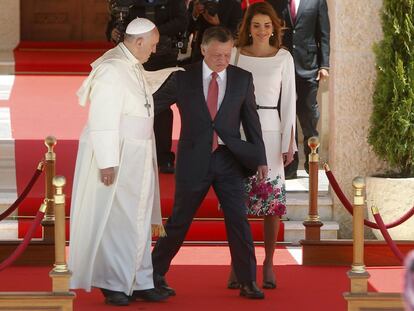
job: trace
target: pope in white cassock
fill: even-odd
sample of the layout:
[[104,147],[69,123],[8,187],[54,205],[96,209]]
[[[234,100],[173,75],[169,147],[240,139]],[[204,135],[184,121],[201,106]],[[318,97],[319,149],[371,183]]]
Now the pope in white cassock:
[[82,288],[88,291],[93,287],[100,288],[104,294],[106,303],[116,305],[128,305],[130,301],[139,298],[152,301],[163,300],[169,296],[154,289],[151,256],[151,234],[160,235],[164,233],[162,225],[153,125],[154,112],[152,94],[176,67],[154,72],[146,72],[142,65],[155,50],[159,37],[158,31],[153,23],[146,19],[137,18],[128,25],[123,43],[108,51],[92,64],[92,71],[78,92],[80,103],[83,107],[90,101],[88,121],[80,137],[72,196],[69,262],[69,267],[72,272],[71,288]]

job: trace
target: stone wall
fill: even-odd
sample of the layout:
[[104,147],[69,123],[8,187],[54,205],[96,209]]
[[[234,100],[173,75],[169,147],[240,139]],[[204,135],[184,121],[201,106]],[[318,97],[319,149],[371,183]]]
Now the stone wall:
[[[353,194],[352,187],[352,179],[358,175],[365,176],[369,175],[383,167],[384,163],[376,158],[367,142],[369,123],[372,107],[372,97],[376,75],[375,68],[375,58],[372,47],[374,43],[380,40],[382,36],[380,14],[382,6],[382,0],[328,0],[331,23],[331,71],[329,99],[330,104],[329,119],[329,163],[338,181],[348,198],[352,199]],[[350,238],[352,234],[352,219],[334,195],[334,219],[340,223],[339,238]],[[371,236],[369,231],[365,234]]]
[[0,21],[0,51],[9,51],[14,49],[20,40],[20,0],[1,0]]

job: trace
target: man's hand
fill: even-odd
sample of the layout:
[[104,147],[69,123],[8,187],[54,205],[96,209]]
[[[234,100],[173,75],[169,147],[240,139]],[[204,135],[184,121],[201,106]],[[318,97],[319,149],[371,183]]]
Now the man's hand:
[[258,176],[258,181],[260,182],[264,181],[267,177],[268,173],[268,167],[265,165],[260,165],[262,166],[258,166],[257,174]]
[[100,169],[101,178],[102,184],[103,182],[106,186],[110,186],[112,184],[113,184],[115,177],[115,171],[114,167],[108,167],[110,168]]
[[114,43],[118,43],[120,41],[122,33],[121,35],[121,32],[116,28],[114,28],[111,33],[111,39]]
[[213,15],[215,16],[209,15],[207,11],[204,11],[202,14],[203,18],[210,24],[215,26],[219,26],[220,24],[220,20],[217,14]]
[[319,80],[323,81],[327,79],[329,76],[329,71],[327,69],[321,68],[318,72],[316,80],[319,81]]

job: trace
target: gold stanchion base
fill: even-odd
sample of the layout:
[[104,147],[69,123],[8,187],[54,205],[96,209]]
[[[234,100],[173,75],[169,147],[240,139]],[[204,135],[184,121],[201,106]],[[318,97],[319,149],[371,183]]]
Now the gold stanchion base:
[[64,272],[57,272],[53,270],[49,273],[49,275],[52,279],[52,286],[53,292],[58,293],[65,293],[69,292],[69,284],[72,273],[70,271]]
[[364,294],[358,294],[346,292],[343,295],[348,304],[347,311],[353,311],[374,310],[378,311],[382,310],[387,311],[404,311],[404,305],[402,295],[399,293],[385,293],[371,292]]
[[347,272],[348,277],[350,280],[350,292],[353,293],[367,293],[368,289],[368,280],[370,276],[371,275],[367,272],[355,272],[351,270]]
[[73,301],[77,295],[73,292],[62,293],[46,292],[0,292],[0,310],[27,310],[31,311],[40,310],[48,310],[73,311]]

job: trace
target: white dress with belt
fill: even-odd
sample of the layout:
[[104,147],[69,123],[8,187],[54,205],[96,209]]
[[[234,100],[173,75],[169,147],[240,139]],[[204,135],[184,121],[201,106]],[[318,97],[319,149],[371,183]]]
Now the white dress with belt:
[[[285,191],[284,168],[282,154],[288,151],[291,138],[295,136],[296,108],[296,96],[294,63],[290,52],[284,49],[280,49],[274,56],[266,57],[257,57],[247,56],[240,53],[236,62],[237,49],[233,49],[231,64],[232,63],[252,73],[254,82],[256,102],[258,106],[258,112],[261,124],[266,151],[267,162],[269,169],[269,179],[274,184],[275,200],[274,204],[266,206],[260,206],[260,208],[249,207],[249,213],[257,216],[272,215],[277,215],[282,216],[285,212],[286,196]],[[292,150],[297,151],[296,144]],[[280,97],[280,107],[277,109],[278,104]]]

